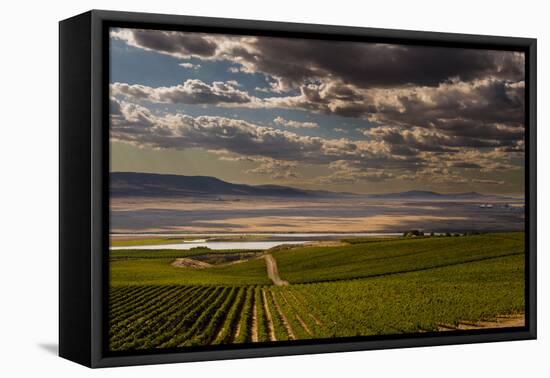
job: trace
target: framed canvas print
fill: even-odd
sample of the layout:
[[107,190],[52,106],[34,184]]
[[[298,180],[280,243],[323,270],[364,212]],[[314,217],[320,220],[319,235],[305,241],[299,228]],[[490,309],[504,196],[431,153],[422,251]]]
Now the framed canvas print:
[[91,367],[98,367],[528,339],[536,338],[535,149],[536,43],[535,39],[433,33],[102,11],[92,11],[60,22],[60,356]]

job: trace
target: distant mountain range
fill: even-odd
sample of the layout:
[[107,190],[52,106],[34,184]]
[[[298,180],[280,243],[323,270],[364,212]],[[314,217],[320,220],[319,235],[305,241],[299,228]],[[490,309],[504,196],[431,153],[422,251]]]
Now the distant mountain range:
[[229,183],[213,177],[205,176],[190,176],[126,172],[111,172],[110,177],[110,191],[112,197],[133,197],[137,196],[150,197],[171,197],[194,196],[220,196],[224,195],[243,196],[301,197],[330,197],[349,196],[354,194],[314,190],[308,190],[276,185],[260,185],[254,186],[250,185]]
[[159,174],[128,172],[111,172],[110,177],[110,192],[112,197],[179,197],[202,196],[249,196],[284,197],[305,197],[310,198],[333,197],[337,198],[348,197],[364,197],[376,199],[411,200],[470,200],[501,199],[507,198],[471,192],[446,194],[429,191],[416,190],[393,193],[362,195],[343,192],[334,192],[319,190],[308,190],[276,185],[250,185],[229,183],[213,177],[205,176],[188,176],[165,174]]
[[411,190],[412,191],[399,192],[395,193],[373,194],[369,195],[370,198],[387,199],[428,199],[435,200],[439,199],[458,200],[479,200],[495,198],[508,198],[494,195],[487,195],[475,192],[449,193],[440,193],[431,191]]

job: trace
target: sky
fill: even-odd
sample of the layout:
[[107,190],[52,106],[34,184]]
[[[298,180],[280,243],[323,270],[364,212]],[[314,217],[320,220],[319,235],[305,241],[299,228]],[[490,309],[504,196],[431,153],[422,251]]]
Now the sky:
[[252,184],[278,184],[302,188],[369,193],[378,193],[408,190],[432,190],[440,192],[475,192],[520,195],[524,194],[524,122],[525,64],[523,52],[466,49],[355,42],[112,28],[110,32],[110,108],[111,170],[213,176],[229,182]]

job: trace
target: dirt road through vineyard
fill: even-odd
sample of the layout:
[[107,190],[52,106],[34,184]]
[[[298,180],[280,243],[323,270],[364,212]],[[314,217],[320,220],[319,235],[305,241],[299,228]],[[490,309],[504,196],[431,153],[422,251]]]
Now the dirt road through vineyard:
[[268,276],[276,286],[287,286],[289,285],[288,281],[283,280],[280,278],[278,270],[276,261],[272,255],[268,254],[264,256],[265,262],[266,260],[267,272]]

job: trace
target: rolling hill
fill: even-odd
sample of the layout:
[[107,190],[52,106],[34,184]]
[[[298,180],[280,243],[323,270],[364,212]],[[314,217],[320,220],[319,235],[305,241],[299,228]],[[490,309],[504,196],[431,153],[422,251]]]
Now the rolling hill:
[[350,195],[352,194],[323,191],[304,190],[285,186],[273,185],[261,185],[257,186],[229,183],[214,177],[204,176],[190,176],[126,172],[112,172],[110,176],[110,191],[112,197],[133,197],[137,196],[148,197],[170,197],[193,196],[219,196],[223,195],[246,196],[300,197],[320,197]]
[[129,172],[111,172],[110,177],[110,192],[112,197],[180,197],[203,196],[251,196],[284,197],[327,198],[361,197],[373,199],[388,200],[476,200],[503,199],[507,198],[493,195],[486,195],[475,192],[455,193],[439,193],[431,191],[415,190],[401,192],[363,195],[344,192],[334,192],[322,190],[310,190],[278,185],[251,185],[230,183],[214,177],[204,176],[191,176]]

